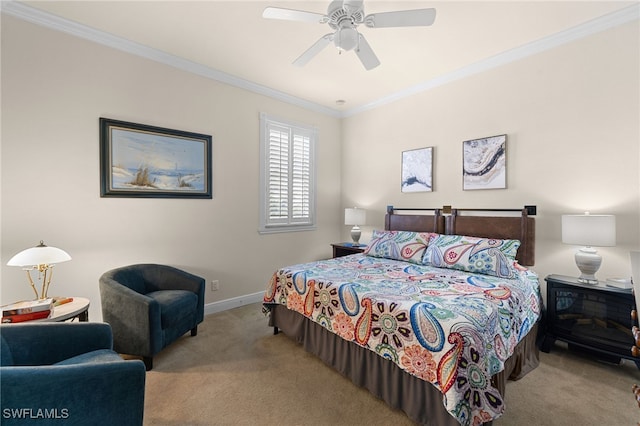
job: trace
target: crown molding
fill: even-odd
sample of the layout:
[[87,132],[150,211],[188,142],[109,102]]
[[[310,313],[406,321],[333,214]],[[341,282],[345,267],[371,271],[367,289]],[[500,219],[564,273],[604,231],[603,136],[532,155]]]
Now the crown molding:
[[148,59],[191,73],[281,101],[337,118],[341,118],[341,112],[288,94],[232,75],[142,44],[137,43],[109,33],[97,30],[88,26],[39,10],[16,1],[1,1],[1,12],[32,23],[81,38],[141,57]]
[[378,99],[365,105],[344,111],[335,110],[288,94],[167,53],[54,15],[31,7],[16,1],[1,1],[0,7],[1,12],[35,24],[59,31],[158,62],[188,72],[223,83],[333,117],[343,118],[355,115],[417,94],[524,58],[635,20],[640,19],[640,2],[557,33],[506,51],[406,89]]
[[447,84],[536,54],[632,21],[640,19],[640,2],[632,5],[543,38],[503,52],[469,65],[447,74],[432,79],[361,106],[344,112],[341,117],[352,116],[417,94]]

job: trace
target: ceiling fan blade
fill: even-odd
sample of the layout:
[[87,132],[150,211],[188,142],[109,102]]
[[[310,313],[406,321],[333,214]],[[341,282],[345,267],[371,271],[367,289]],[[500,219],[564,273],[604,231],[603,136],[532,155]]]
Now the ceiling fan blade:
[[334,33],[330,33],[325,35],[317,41],[308,49],[293,62],[293,65],[299,66],[303,66],[305,65],[329,44],[330,44],[333,39]]
[[366,70],[370,70],[381,64],[379,60],[370,46],[362,34],[359,34],[359,43],[357,48],[356,53]]
[[269,19],[276,19],[315,23],[325,23],[327,18],[325,15],[312,12],[281,8],[272,7],[268,7],[264,9],[262,17]]
[[421,9],[378,13],[369,15],[365,17],[365,26],[372,28],[402,27],[417,26],[431,26],[435,20],[436,14],[436,10],[432,8],[427,9]]

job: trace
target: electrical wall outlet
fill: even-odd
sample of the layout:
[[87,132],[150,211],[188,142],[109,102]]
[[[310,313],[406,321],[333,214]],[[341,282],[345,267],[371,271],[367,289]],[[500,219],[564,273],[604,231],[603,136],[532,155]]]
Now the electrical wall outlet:
[[216,291],[219,290],[219,280],[212,280],[211,283],[211,289],[212,291]]

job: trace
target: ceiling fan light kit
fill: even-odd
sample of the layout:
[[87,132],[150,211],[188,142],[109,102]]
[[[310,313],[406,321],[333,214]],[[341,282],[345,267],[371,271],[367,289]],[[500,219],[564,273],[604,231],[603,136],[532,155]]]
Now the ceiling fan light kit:
[[335,0],[330,3],[326,15],[305,11],[271,7],[267,7],[263,13],[263,18],[296,21],[312,23],[328,24],[334,32],[323,36],[292,63],[300,67],[306,64],[329,44],[333,42],[340,52],[354,50],[366,70],[370,70],[381,64],[379,60],[365,38],[357,29],[359,24],[363,24],[369,28],[429,26],[434,23],[436,14],[435,9],[420,9],[377,13],[365,16],[362,0]]
[[351,26],[346,26],[337,30],[334,37],[334,43],[337,48],[342,51],[348,51],[354,49],[358,44],[359,38],[359,34],[355,28]]

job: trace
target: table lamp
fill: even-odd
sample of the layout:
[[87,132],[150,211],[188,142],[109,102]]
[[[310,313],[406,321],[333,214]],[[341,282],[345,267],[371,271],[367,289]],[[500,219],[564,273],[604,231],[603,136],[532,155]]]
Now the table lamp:
[[584,246],[576,252],[575,257],[576,264],[581,273],[578,281],[583,283],[594,284],[599,283],[595,275],[598,270],[602,262],[602,258],[593,247],[607,247],[616,245],[616,223],[614,215],[592,215],[585,211],[585,214],[579,215],[562,215],[562,242],[567,244]]
[[353,225],[351,231],[351,235],[354,245],[358,246],[361,232],[359,225],[364,225],[366,222],[366,210],[355,207],[353,208],[345,208],[345,225]]
[[[59,248],[46,246],[42,240],[39,245],[22,251],[18,253],[9,260],[7,266],[21,266],[27,273],[29,283],[33,290],[37,299],[43,299],[47,298],[48,289],[51,281],[54,264],[71,260],[70,255]],[[38,279],[42,281],[42,289],[39,295],[31,275],[31,270],[37,270],[39,274]]]

